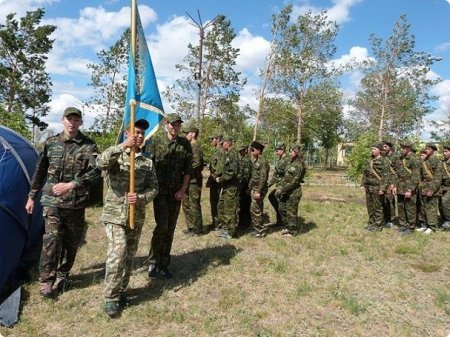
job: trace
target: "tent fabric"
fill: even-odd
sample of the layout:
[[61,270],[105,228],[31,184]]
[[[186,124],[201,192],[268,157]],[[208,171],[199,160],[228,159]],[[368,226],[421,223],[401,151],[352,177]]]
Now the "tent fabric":
[[26,213],[25,207],[30,187],[30,181],[33,176],[38,158],[38,154],[33,145],[20,135],[4,126],[0,126],[0,250],[0,294],[6,284],[15,281],[18,271],[28,262],[23,259],[30,256],[30,248],[36,249],[36,245],[42,238],[44,225],[41,205],[37,201],[32,217]]

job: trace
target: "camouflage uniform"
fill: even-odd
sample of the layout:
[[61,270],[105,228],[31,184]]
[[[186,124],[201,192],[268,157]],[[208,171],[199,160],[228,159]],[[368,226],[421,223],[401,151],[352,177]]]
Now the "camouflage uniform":
[[450,160],[444,160],[442,163],[442,191],[441,204],[442,216],[444,223],[443,227],[446,229],[450,229]]
[[298,218],[297,216],[300,200],[302,196],[302,191],[301,184],[306,173],[306,169],[302,158],[299,156],[289,163],[285,170],[284,176],[280,178],[276,185],[275,196],[278,201],[278,208],[281,219],[281,225],[285,226],[289,233],[295,234],[299,231]]
[[[421,173],[421,180],[419,186],[419,197],[424,217],[425,215],[426,226],[432,229],[437,229],[439,220],[438,211],[438,204],[441,193],[442,173],[442,164],[433,154],[422,162],[420,173]],[[433,196],[426,196],[427,192],[432,192]]]
[[382,156],[369,160],[363,172],[361,184],[364,188],[366,193],[366,203],[369,219],[367,229],[372,230],[376,229],[381,230],[384,224],[383,217],[383,207],[384,195],[379,195],[380,190],[386,193],[390,180],[390,163]]
[[202,171],[204,166],[203,151],[199,143],[195,142],[192,146],[193,157],[192,158],[192,166],[194,174],[190,177],[190,183],[184,199],[182,203],[183,209],[185,215],[187,228],[195,233],[203,233],[203,226],[201,206],[201,195],[203,180]]
[[129,281],[133,266],[133,261],[138,245],[142,228],[145,222],[147,204],[154,199],[158,192],[158,184],[152,161],[146,158],[139,151],[135,157],[135,191],[138,195],[138,201],[135,208],[135,228],[131,229],[128,222],[129,212],[129,207],[127,195],[129,188],[130,164],[130,149],[125,149],[121,144],[109,148],[100,155],[97,161],[98,168],[108,171],[105,179],[107,188],[102,216],[108,240],[108,247],[105,278],[105,289],[104,294],[106,301],[119,301],[119,294],[126,291]]
[[[264,198],[267,193],[268,189],[268,175],[270,167],[268,162],[262,155],[256,159],[252,159],[252,167],[251,176],[249,184],[249,188],[251,199],[250,211],[251,217],[252,226],[256,231],[260,231],[264,229],[263,219],[264,202]],[[257,201],[253,196],[255,192],[260,193],[260,197]]]
[[250,157],[246,154],[243,156],[239,154],[240,175],[239,192],[239,200],[238,223],[238,227],[249,227],[251,222],[250,209],[251,200],[250,196],[248,192],[248,186],[252,168],[252,162]]
[[210,175],[207,182],[206,187],[209,187],[210,191],[210,203],[211,211],[212,227],[214,228],[218,227],[219,223],[218,214],[218,204],[220,196],[222,186],[213,179],[213,176],[217,168],[218,163],[223,155],[224,151],[222,147],[220,146],[214,149],[214,151],[211,157],[210,163],[209,165]]
[[[283,157],[278,159],[275,164],[273,176],[269,182],[269,187],[277,184],[283,179],[287,167],[290,163],[291,159],[286,153]],[[276,225],[282,225],[283,223],[282,216],[279,210],[279,201],[275,195],[275,188],[268,194],[268,199],[275,211],[276,215]]]
[[[396,218],[395,215],[395,198],[392,192],[390,187],[388,187],[385,197],[385,201],[383,205],[384,222],[387,224],[390,223],[394,223]],[[390,167],[390,180],[395,179],[396,175],[396,171],[393,166],[398,159],[400,154],[393,152],[385,156],[385,158],[388,162]]]
[[178,136],[174,141],[169,140],[165,132],[161,132],[155,136],[150,145],[150,154],[155,166],[158,182],[159,192],[153,202],[153,204],[156,226],[153,233],[149,255],[149,261],[151,265],[155,265],[160,268],[166,268],[170,263],[171,259],[170,254],[179,213],[181,205],[181,201],[175,198],[175,193],[181,188],[183,181],[185,175],[193,175],[192,162],[192,148],[190,143],[186,138]]
[[218,211],[221,227],[233,237],[236,233],[238,200],[238,192],[240,173],[239,160],[238,155],[235,151],[230,149],[229,151],[223,151],[223,156],[220,163],[217,165],[217,169],[212,177],[217,181],[218,180],[222,187],[218,204]]
[[[417,189],[420,179],[420,162],[414,154],[411,152],[404,156],[402,155],[392,162],[391,167],[396,173],[396,176],[391,176],[392,182],[395,186],[397,190],[398,213],[399,217],[398,218],[400,227],[412,230],[416,227],[417,195]],[[405,198],[405,192],[411,192],[411,198]]]
[[[85,226],[85,210],[89,201],[89,187],[100,178],[100,171],[94,168],[97,154],[97,147],[95,143],[80,132],[73,140],[69,138],[62,132],[57,135],[49,138],[45,141],[43,150],[38,161],[36,171],[32,181],[29,197],[34,200],[42,188],[41,202],[44,207],[43,213],[45,221],[45,231],[39,269],[40,274],[39,279],[41,283],[53,283],[57,280],[63,280],[67,278],[75,260]],[[75,182],[76,188],[68,193],[57,196],[52,192],[52,188],[56,183]]]

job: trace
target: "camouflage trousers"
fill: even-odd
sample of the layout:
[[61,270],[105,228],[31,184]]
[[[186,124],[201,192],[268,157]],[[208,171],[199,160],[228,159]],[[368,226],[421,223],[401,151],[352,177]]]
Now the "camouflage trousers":
[[379,227],[383,226],[384,219],[383,216],[383,206],[384,196],[380,196],[377,191],[366,191],[366,205],[369,219],[368,220],[368,227]]
[[424,217],[424,219],[428,227],[435,229],[437,229],[437,227],[439,220],[439,212],[438,208],[439,200],[439,196],[434,196],[428,197],[420,194],[419,199],[420,197],[421,210]]
[[394,222],[395,220],[395,196],[389,193],[385,195],[383,207],[384,223],[390,222]]
[[238,226],[242,228],[249,227],[251,223],[250,206],[251,202],[251,198],[249,194],[248,194],[246,190],[246,185],[245,187],[241,187],[239,191],[239,199],[238,220]]
[[299,205],[302,195],[302,190],[300,186],[291,193],[287,195],[282,195],[279,199],[278,209],[280,213],[281,219],[281,224],[291,231],[299,231],[298,210]]
[[443,221],[450,221],[450,191],[444,191],[444,193],[441,198],[441,210]]
[[275,196],[275,189],[273,189],[268,195],[268,199],[275,211],[276,215],[276,224],[278,225],[282,225],[283,223],[282,216],[279,210],[279,201]]
[[220,223],[225,230],[227,230],[230,235],[233,236],[236,234],[237,217],[238,199],[238,187],[231,185],[228,186],[224,184],[220,197],[218,205],[218,211],[219,219]]
[[149,254],[149,261],[151,264],[155,264],[160,267],[166,267],[170,264],[171,260],[170,254],[174,236],[174,234],[181,205],[181,201],[175,199],[174,192],[169,194],[158,194],[153,202],[154,213],[156,225],[153,234]]
[[201,195],[202,187],[200,186],[195,181],[190,183],[184,199],[182,203],[183,211],[185,215],[186,223],[188,229],[191,229],[195,232],[199,233],[203,232],[203,226],[201,204]]
[[105,229],[108,241],[108,247],[106,263],[105,284],[104,296],[106,301],[119,301],[119,292],[125,292],[127,288],[133,268],[133,262],[138,246],[143,225],[143,222],[140,223],[136,221],[134,231],[130,227],[109,223],[105,223]]
[[399,217],[398,218],[400,226],[405,227],[413,230],[416,226],[417,210],[417,197],[414,193],[410,198],[405,198],[405,196],[401,194],[397,196],[398,207],[398,211]]
[[43,207],[43,214],[45,221],[45,233],[43,236],[43,244],[40,261],[39,272],[39,282],[44,283],[50,282],[53,283],[58,279],[63,279],[68,277],[70,271],[73,266],[85,226],[85,209],[67,209],[51,207]]
[[265,194],[261,193],[261,195],[259,199],[255,199],[253,196],[254,191],[251,191],[251,202],[250,206],[251,224],[253,228],[257,231],[260,231],[264,229],[264,200]]
[[211,219],[213,227],[216,227],[218,224],[218,204],[220,196],[221,188],[221,184],[218,183],[212,179],[210,179],[209,187],[210,191],[209,197],[210,201],[211,215]]

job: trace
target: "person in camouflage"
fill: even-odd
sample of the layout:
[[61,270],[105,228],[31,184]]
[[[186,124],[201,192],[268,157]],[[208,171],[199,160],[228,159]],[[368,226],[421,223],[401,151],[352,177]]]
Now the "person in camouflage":
[[[108,247],[106,263],[104,298],[105,296],[105,311],[108,316],[113,317],[117,316],[126,303],[126,292],[133,266],[133,261],[139,242],[146,215],[146,205],[154,199],[158,192],[158,184],[156,174],[151,160],[142,156],[141,147],[144,141],[144,134],[150,123],[142,119],[135,122],[135,135],[130,135],[130,126],[125,132],[125,140],[120,144],[107,149],[97,158],[97,167],[107,173],[105,180],[107,188],[102,216],[108,240]],[[130,150],[133,146],[135,150],[135,193],[129,192],[130,180]],[[135,204],[135,215],[134,230],[129,227],[129,204]]]
[[264,147],[260,142],[253,141],[250,146],[252,158],[252,170],[248,188],[251,198],[250,212],[251,214],[251,221],[254,232],[251,234],[256,237],[264,237],[266,228],[264,222],[263,214],[264,208],[264,198],[268,190],[268,175],[270,167],[268,162],[262,155]]
[[[395,204],[395,198],[392,192],[391,184],[386,193],[384,202],[383,206],[384,222],[384,226],[391,229],[396,221],[395,210],[396,205]],[[398,159],[399,155],[394,150],[394,142],[388,138],[383,141],[383,149],[382,154],[389,163],[390,165],[390,174],[392,179],[395,179],[396,173],[393,167],[393,163]]]
[[183,209],[185,216],[187,228],[183,233],[189,236],[197,236],[203,234],[203,226],[201,204],[201,195],[203,180],[202,172],[204,165],[203,151],[200,145],[197,141],[199,133],[199,128],[192,127],[185,131],[186,135],[186,139],[190,141],[192,148],[193,155],[192,160],[193,175],[190,178],[189,186],[182,204]]
[[218,236],[225,239],[230,239],[236,236],[238,197],[238,192],[240,175],[240,171],[238,154],[232,149],[233,141],[230,137],[224,137],[222,146],[223,150],[223,155],[216,168],[216,170],[212,177],[217,183],[221,184],[222,188],[220,195],[218,206],[218,214],[222,226]]
[[450,230],[450,144],[443,145],[443,154],[444,158],[442,164],[443,169],[442,172],[442,188],[441,207],[441,211],[443,223],[441,228],[444,230]]
[[158,182],[159,192],[153,202],[153,206],[156,226],[153,232],[149,254],[149,263],[148,274],[149,278],[155,278],[159,275],[167,279],[174,277],[168,267],[171,261],[170,255],[176,226],[179,213],[181,206],[181,201],[184,197],[190,181],[190,176],[194,173],[192,167],[192,148],[190,143],[186,138],[178,136],[181,129],[182,121],[179,115],[172,113],[165,118],[165,130],[163,130],[156,135],[150,144],[150,155],[155,166]]
[[436,230],[439,222],[438,209],[439,199],[441,194],[442,172],[442,163],[434,156],[434,152],[438,150],[435,144],[429,143],[425,145],[425,158],[421,164],[421,180],[419,186],[419,197],[425,222],[422,227],[416,229],[417,231],[425,234],[429,234]]
[[399,225],[396,230],[405,235],[411,234],[416,227],[417,209],[417,190],[420,179],[420,162],[414,154],[412,150],[413,146],[411,142],[407,140],[405,140],[400,143],[401,151],[401,155],[392,162],[390,168],[396,172],[395,176],[391,176],[392,194],[397,196],[398,219]]
[[[268,187],[274,186],[284,177],[286,168],[290,164],[291,160],[290,156],[286,155],[285,150],[285,145],[282,143],[278,143],[275,148],[275,153],[277,158],[274,167],[274,171],[272,176],[268,184]],[[275,195],[275,188],[268,195],[268,199],[275,211],[276,215],[276,225],[279,226],[283,225],[282,216],[279,210],[279,203],[278,199]]]
[[32,214],[34,206],[34,201],[42,190],[41,201],[45,223],[45,231],[39,269],[40,293],[42,297],[52,297],[56,295],[67,287],[68,277],[75,260],[85,226],[85,210],[89,201],[89,187],[100,178],[100,171],[94,167],[98,150],[95,143],[78,130],[83,123],[81,111],[73,107],[68,107],[63,114],[62,122],[64,129],[61,133],[46,140],[38,161],[36,171],[32,180],[29,196],[26,206],[27,212]]
[[208,227],[213,230],[219,229],[218,210],[218,202],[220,197],[221,189],[221,185],[214,180],[212,176],[217,168],[218,163],[223,154],[222,143],[222,136],[216,135],[211,137],[211,144],[214,148],[212,153],[208,167],[211,175],[207,178],[206,187],[209,188],[209,194],[211,214],[211,223]]
[[238,148],[239,152],[240,178],[239,189],[239,199],[238,222],[238,228],[241,229],[249,227],[251,223],[250,208],[251,200],[250,196],[248,192],[248,186],[251,174],[252,166],[252,162],[248,154],[248,145],[242,145]]
[[280,215],[281,221],[280,225],[284,226],[284,227],[281,233],[286,236],[296,236],[299,230],[298,217],[298,211],[300,200],[302,196],[302,191],[301,184],[303,181],[306,171],[305,165],[301,156],[301,149],[300,145],[293,145],[290,149],[290,161],[286,168],[282,177],[277,182],[275,188],[275,196],[278,202],[278,208]]
[[372,144],[371,151],[372,159],[369,160],[363,172],[361,183],[361,189],[366,195],[366,204],[369,218],[367,227],[364,228],[369,231],[382,231],[384,223],[383,214],[383,205],[384,197],[390,182],[390,163],[381,156],[382,144],[380,143]]

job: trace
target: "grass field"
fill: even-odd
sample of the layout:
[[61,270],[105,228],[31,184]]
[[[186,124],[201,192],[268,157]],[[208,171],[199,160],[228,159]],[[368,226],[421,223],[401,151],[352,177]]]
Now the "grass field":
[[[73,287],[54,301],[41,299],[38,293],[38,283],[25,285],[25,297],[19,321],[12,329],[0,327],[0,334],[6,336],[257,336],[448,336],[450,332],[450,233],[438,232],[428,236],[419,233],[404,238],[391,230],[374,233],[363,231],[366,221],[364,197],[358,189],[351,187],[305,186],[299,213],[304,221],[304,232],[296,237],[284,237],[277,231],[260,240],[245,235],[227,242],[217,238],[213,232],[201,237],[185,237],[181,232],[185,227],[184,216],[181,212],[174,242],[172,269],[176,277],[169,281],[162,280],[148,281],[146,274],[146,257],[153,227],[153,213],[149,205],[148,221],[143,233],[129,290],[131,301],[120,317],[111,320],[103,312],[103,283],[106,239],[103,227],[99,221],[101,209],[88,209],[89,227],[86,244],[80,250],[73,272]],[[206,224],[210,220],[205,190],[203,211]],[[275,216],[266,201],[266,208],[273,220]]]

